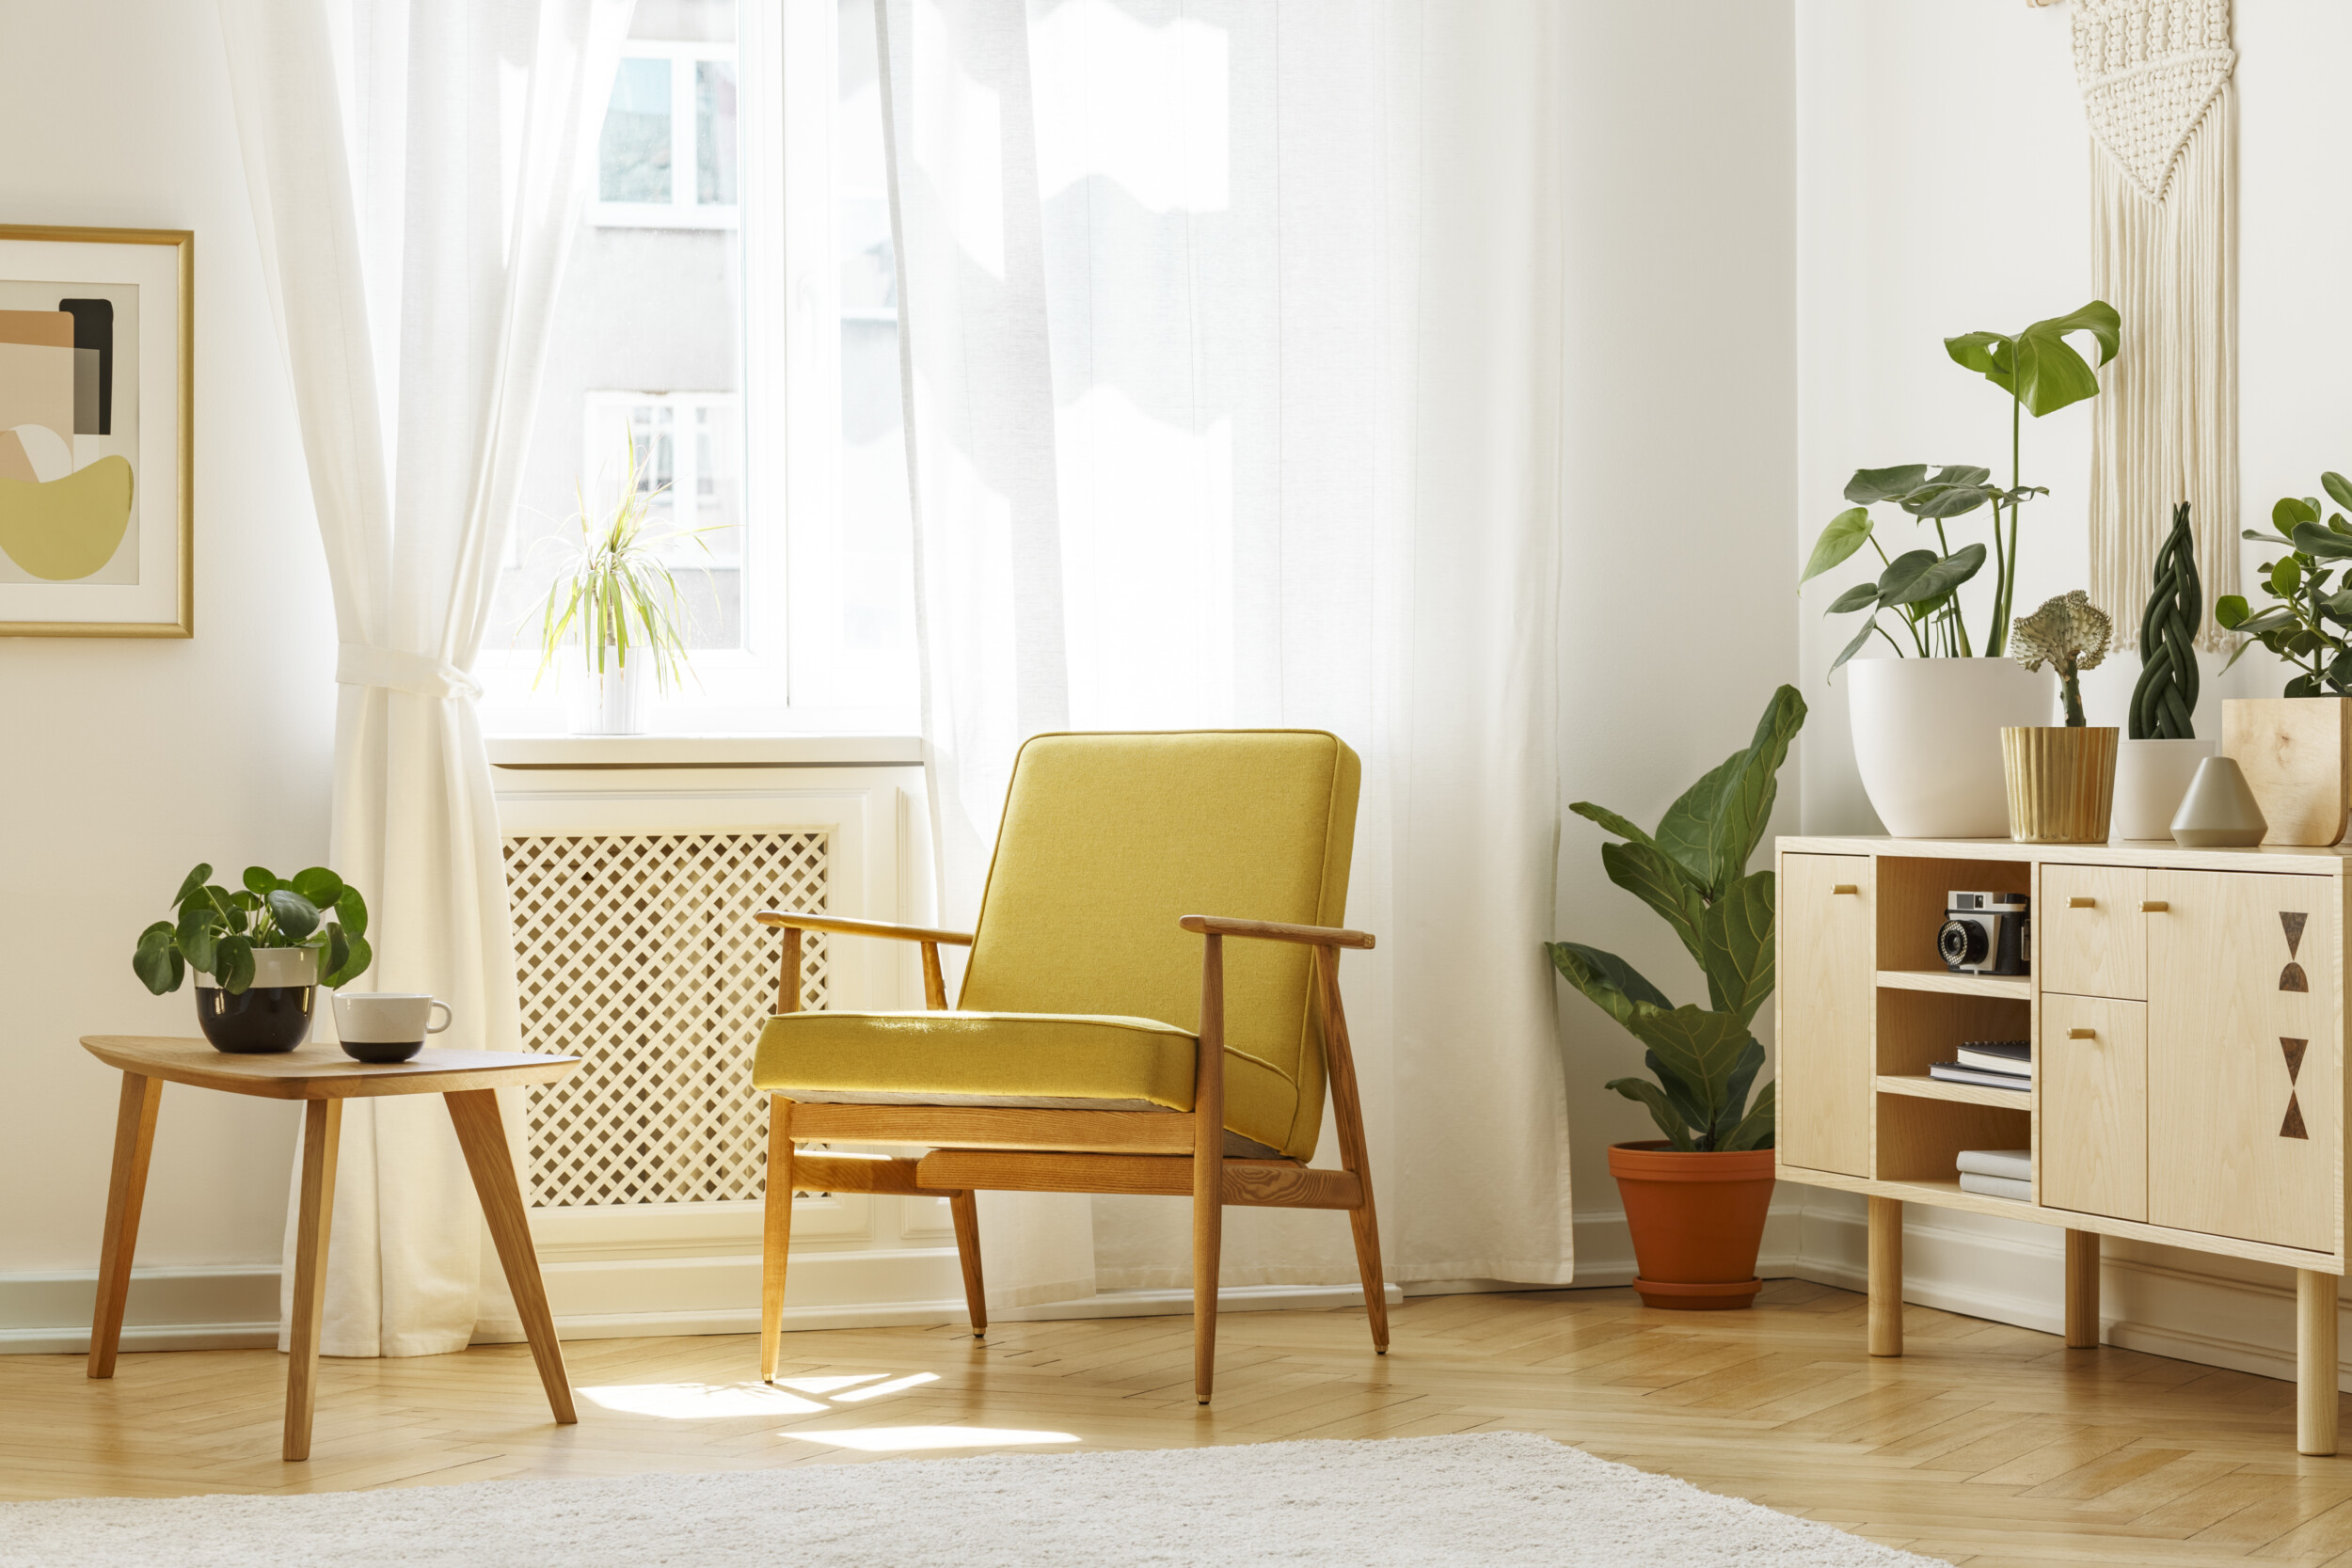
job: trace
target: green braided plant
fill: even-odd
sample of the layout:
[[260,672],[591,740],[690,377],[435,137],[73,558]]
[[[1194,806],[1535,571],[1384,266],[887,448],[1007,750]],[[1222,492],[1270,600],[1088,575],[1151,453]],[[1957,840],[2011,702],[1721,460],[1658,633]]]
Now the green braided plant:
[[2172,532],[2155,561],[2153,590],[2143,615],[2138,645],[2144,667],[2132,697],[2128,727],[2129,738],[2194,738],[2192,716],[2199,697],[2200,672],[2192,643],[2203,613],[2201,584],[2196,566],[2187,501],[2174,508]]

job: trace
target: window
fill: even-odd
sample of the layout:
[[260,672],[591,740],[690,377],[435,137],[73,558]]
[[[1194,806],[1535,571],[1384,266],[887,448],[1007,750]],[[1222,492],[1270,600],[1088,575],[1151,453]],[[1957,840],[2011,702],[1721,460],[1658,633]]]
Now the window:
[[485,728],[509,735],[562,731],[564,660],[534,689],[541,609],[582,506],[593,518],[616,504],[633,440],[657,528],[701,531],[665,546],[686,604],[694,679],[653,702],[655,728],[668,733],[772,734],[911,730],[916,696],[910,522],[900,392],[896,265],[887,202],[872,0],[640,0],[598,140],[596,198],[577,236],[557,305],[537,420],[481,669]]

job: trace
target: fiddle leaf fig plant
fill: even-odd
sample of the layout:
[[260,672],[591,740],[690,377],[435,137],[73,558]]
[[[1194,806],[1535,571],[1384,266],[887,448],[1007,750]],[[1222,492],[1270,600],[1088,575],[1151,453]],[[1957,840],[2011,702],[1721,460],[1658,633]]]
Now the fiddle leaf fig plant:
[[1748,746],[1708,773],[1670,807],[1653,834],[1594,802],[1576,802],[1570,809],[1625,841],[1601,847],[1603,865],[1612,881],[1645,901],[1667,923],[1706,975],[1708,1006],[1677,1005],[1620,956],[1573,942],[1549,943],[1545,951],[1558,973],[1642,1042],[1651,1078],[1620,1077],[1603,1086],[1644,1104],[1674,1149],[1685,1151],[1731,1151],[1770,1148],[1773,1144],[1775,1091],[1770,1083],[1749,1099],[1766,1053],[1752,1034],[1753,1020],[1775,986],[1774,873],[1746,871],[1776,800],[1776,773],[1807,712],[1800,693],[1785,684],[1774,692]]
[[190,968],[233,994],[241,994],[253,983],[255,949],[301,946],[320,951],[320,984],[338,988],[359,976],[373,961],[365,936],[369,917],[361,894],[326,867],[310,867],[286,879],[261,866],[247,867],[236,891],[212,883],[213,866],[199,863],[185,877],[172,901],[176,918],[155,922],[140,934],[133,960],[134,972],[151,992],[160,995],[178,990]]

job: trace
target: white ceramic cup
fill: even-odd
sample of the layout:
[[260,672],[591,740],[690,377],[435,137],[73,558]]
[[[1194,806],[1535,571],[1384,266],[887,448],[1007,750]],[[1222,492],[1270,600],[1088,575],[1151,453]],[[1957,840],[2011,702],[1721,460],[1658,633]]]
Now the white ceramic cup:
[[[426,1036],[447,1030],[454,1017],[449,1005],[424,993],[358,993],[336,992],[333,1005],[338,1036],[345,1053],[362,1061],[380,1063],[405,1060],[421,1050]],[[431,1020],[436,1007],[442,1013],[437,1024]]]

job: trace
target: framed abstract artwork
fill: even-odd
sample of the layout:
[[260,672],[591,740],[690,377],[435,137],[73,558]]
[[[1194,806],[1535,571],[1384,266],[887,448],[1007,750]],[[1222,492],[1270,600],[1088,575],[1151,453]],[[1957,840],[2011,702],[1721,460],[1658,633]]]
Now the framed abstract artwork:
[[185,231],[0,226],[0,635],[183,637],[192,635],[192,235]]

